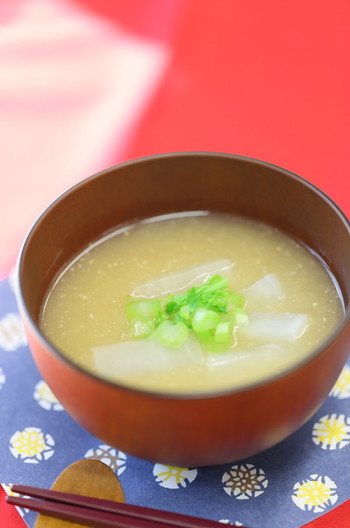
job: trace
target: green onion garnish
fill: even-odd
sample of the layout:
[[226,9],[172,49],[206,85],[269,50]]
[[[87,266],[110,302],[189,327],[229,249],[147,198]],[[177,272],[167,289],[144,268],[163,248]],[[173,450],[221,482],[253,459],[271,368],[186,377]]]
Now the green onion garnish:
[[192,323],[192,328],[195,333],[201,334],[208,331],[215,330],[220,322],[220,316],[217,312],[203,308],[198,308],[193,312]]
[[153,336],[157,341],[166,346],[173,348],[178,348],[184,344],[187,339],[189,335],[189,329],[186,324],[180,321],[174,322],[169,320],[165,320],[153,331]]
[[161,313],[162,311],[160,300],[156,299],[144,300],[134,300],[129,298],[126,308],[126,312],[129,323],[131,327],[133,336],[137,338],[150,336],[157,324],[161,321],[162,317]]
[[126,313],[130,326],[131,334],[137,338],[150,337],[171,348],[177,348],[184,344],[192,331],[206,349],[213,351],[220,350],[227,350],[232,344],[234,340],[234,331],[236,327],[247,323],[248,317],[244,309],[246,302],[243,296],[230,290],[227,279],[219,275],[215,275],[206,281],[203,285],[190,288],[186,293],[177,295],[170,295],[162,299],[137,299],[129,297],[126,307]]

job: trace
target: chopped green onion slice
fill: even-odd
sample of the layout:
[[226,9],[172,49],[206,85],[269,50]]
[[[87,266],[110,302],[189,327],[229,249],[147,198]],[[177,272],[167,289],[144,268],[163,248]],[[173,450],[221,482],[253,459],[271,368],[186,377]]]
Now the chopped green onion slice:
[[204,332],[196,332],[195,334],[198,340],[203,344],[208,342],[212,340],[212,336],[213,336],[212,332],[208,331]]
[[133,320],[141,318],[156,318],[161,312],[161,304],[160,300],[156,299],[136,300],[131,300],[130,297],[126,307],[127,316],[129,320]]
[[229,322],[225,321],[226,322],[221,322],[216,326],[214,340],[218,343],[229,344],[231,339],[232,333],[232,326]]
[[189,333],[189,329],[183,322],[179,322],[163,321],[156,329],[153,333],[152,337],[162,344],[168,347],[175,348],[179,348],[187,340]]
[[235,307],[242,308],[242,309],[246,306],[246,301],[245,297],[237,293],[231,292],[229,295],[228,300],[227,307],[228,305],[228,310]]
[[191,307],[187,304],[180,308],[179,313],[180,317],[186,321],[189,321],[190,319],[191,313],[190,308]]
[[202,333],[216,328],[220,321],[220,315],[212,310],[208,310],[203,308],[198,308],[194,313],[192,321],[192,327],[195,332]]
[[137,338],[141,338],[149,336],[154,330],[161,315],[161,305],[160,301],[156,299],[142,300],[135,300],[129,299],[129,300],[126,306],[126,312],[132,331],[132,335]]

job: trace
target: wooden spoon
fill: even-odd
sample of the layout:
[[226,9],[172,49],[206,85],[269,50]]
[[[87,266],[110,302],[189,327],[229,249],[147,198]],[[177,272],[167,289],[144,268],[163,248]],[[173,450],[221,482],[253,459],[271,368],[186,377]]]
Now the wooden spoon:
[[[51,488],[52,490],[67,492],[121,502],[125,502],[125,497],[122,487],[118,478],[110,467],[97,460],[85,459],[74,463],[66,468],[57,478]],[[82,528],[84,525],[58,519],[41,514],[40,513],[33,528]]]

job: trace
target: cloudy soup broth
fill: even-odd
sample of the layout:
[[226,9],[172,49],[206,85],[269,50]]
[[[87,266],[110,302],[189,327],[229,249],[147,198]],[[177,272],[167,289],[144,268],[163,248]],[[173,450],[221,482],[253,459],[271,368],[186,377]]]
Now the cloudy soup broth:
[[240,388],[277,375],[303,360],[332,333],[344,314],[342,301],[337,285],[319,259],[301,245],[281,232],[264,224],[234,216],[200,212],[192,212],[154,218],[121,228],[92,244],[67,266],[52,286],[41,313],[40,326],[51,342],[75,363],[103,378],[137,388],[172,393],[196,393]]

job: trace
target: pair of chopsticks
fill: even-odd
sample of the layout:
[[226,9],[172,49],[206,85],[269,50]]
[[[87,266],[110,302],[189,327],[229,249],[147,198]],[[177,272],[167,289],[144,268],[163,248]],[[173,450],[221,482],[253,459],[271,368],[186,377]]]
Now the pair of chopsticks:
[[102,499],[93,498],[75,494],[20,485],[11,485],[11,491],[34,498],[21,497],[10,495],[6,499],[9,504],[29,509],[49,516],[95,528],[175,528],[222,528],[222,523],[188,515],[181,514]]

